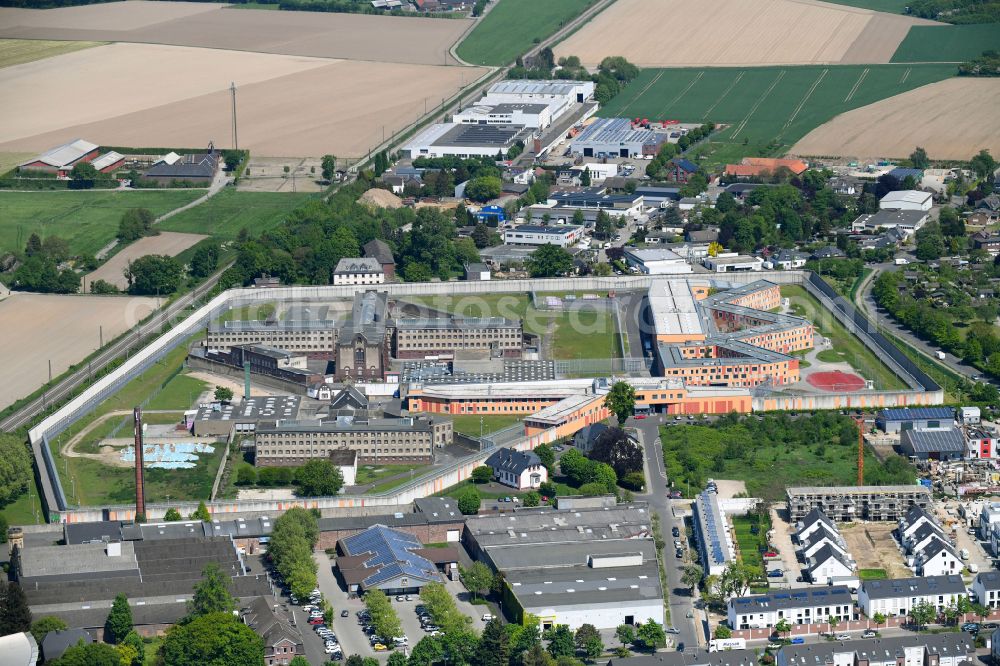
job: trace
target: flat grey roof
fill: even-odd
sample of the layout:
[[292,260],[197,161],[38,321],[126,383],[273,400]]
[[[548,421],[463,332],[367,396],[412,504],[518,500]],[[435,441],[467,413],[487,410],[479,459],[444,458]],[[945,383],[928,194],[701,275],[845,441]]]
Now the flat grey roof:
[[503,534],[508,543],[499,543],[489,539],[485,544],[480,538],[476,539],[480,546],[485,549],[495,566],[503,571],[528,570],[545,570],[575,566],[586,566],[588,559],[592,556],[603,556],[620,554],[625,551],[640,553],[645,561],[655,560],[655,545],[651,539],[627,539],[623,538],[605,541],[596,540],[592,537],[574,542],[570,540],[563,540],[553,543],[551,547],[542,547],[532,548],[527,546],[546,544],[546,542],[536,542],[527,544],[519,539],[512,539]]
[[120,542],[121,555],[109,556],[106,551],[109,545],[101,543],[31,547],[24,550],[21,557],[21,573],[25,578],[73,574],[97,574],[109,572],[120,572],[135,571],[138,576],[139,567],[132,542]]
[[535,571],[525,570],[505,572],[505,579],[524,607],[539,606],[581,605],[645,600],[662,602],[662,593],[659,582],[658,569],[654,560],[635,567],[600,568],[596,569],[585,566],[562,567],[556,570]]

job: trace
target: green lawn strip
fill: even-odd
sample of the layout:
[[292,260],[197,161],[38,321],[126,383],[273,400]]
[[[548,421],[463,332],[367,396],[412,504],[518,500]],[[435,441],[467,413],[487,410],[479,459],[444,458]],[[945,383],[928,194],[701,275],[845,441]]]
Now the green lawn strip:
[[[407,483],[413,480],[408,476],[397,478],[383,483],[377,484],[368,491],[368,494],[381,494],[387,492]],[[415,473],[414,478],[417,476]]]
[[[870,350],[855,336],[848,331],[836,318],[802,287],[797,285],[783,285],[781,289],[782,296],[790,299],[793,312],[810,320],[821,334],[830,339],[833,351],[840,352],[845,356],[842,360],[849,362],[864,378],[874,380],[876,389],[881,390],[897,390],[906,388],[905,383],[898,377]],[[821,350],[821,354],[832,350]],[[820,360],[825,360],[819,355]]]
[[818,352],[816,355],[817,359],[823,362],[829,363],[848,362],[846,354],[842,352],[832,349],[827,349]]
[[499,66],[509,64],[532,48],[536,44],[553,34],[561,27],[584,11],[595,0],[548,0],[541,2],[534,0],[495,0],[495,4],[456,49],[460,58],[472,64]]
[[892,57],[891,62],[896,63],[921,62],[962,62],[978,57],[985,51],[1000,48],[1000,23],[953,25],[930,26],[924,25],[912,26]]
[[172,216],[158,225],[161,230],[195,233],[210,234],[221,240],[235,239],[242,228],[247,229],[251,236],[257,237],[261,232],[277,227],[290,212],[317,195],[302,193],[241,192],[229,187],[200,205]]
[[169,380],[165,387],[150,401],[146,408],[150,410],[189,410],[201,394],[207,389],[213,388],[206,382],[184,374],[178,374]]
[[506,491],[492,492],[485,490],[483,486],[475,484],[470,479],[466,479],[435,494],[435,496],[456,498],[469,486],[474,487],[480,494],[483,499],[496,499],[517,494],[517,491],[510,489]]
[[243,306],[229,309],[220,316],[217,320],[220,324],[230,321],[235,321],[258,320],[263,321],[268,319],[274,315],[276,311],[276,304],[269,302]]
[[[67,241],[72,253],[95,254],[115,238],[120,220],[125,211],[132,208],[146,208],[158,216],[184,205],[203,195],[205,190],[128,191],[0,192],[0,251],[22,251],[31,233],[37,233],[42,237],[57,236]],[[206,234],[205,227],[193,231]]]
[[876,568],[872,569],[859,569],[858,573],[861,580],[866,580],[887,579],[889,574],[883,569]]
[[[704,154],[703,162],[720,163],[751,154],[779,154],[811,130],[839,114],[912,89],[953,76],[957,71],[954,65],[931,64],[927,65],[858,65],[645,69],[620,93],[597,113],[604,117],[642,117],[654,120],[676,120],[682,122],[715,122],[729,126],[712,135],[710,143],[691,152],[697,160]],[[736,148],[726,149],[717,144],[734,144]]]
[[[45,516],[39,501],[37,488],[32,478],[30,491],[22,494],[13,502],[0,509],[0,513],[5,519],[9,525],[23,525],[44,523]],[[35,514],[37,510],[38,522],[36,523]]]
[[0,68],[44,59],[105,44],[103,42],[69,41],[35,40],[7,39],[0,39]]
[[[128,502],[134,500],[134,472],[128,468],[112,467],[91,459],[75,457],[64,457],[59,453],[61,445],[101,416],[113,411],[130,410],[141,402],[174,376],[186,357],[187,347],[182,344],[98,406],[90,415],[77,421],[50,443],[50,449],[67,498],[75,505],[91,505]],[[147,500],[156,496],[158,501],[170,495],[171,499],[208,499],[221,453],[217,450],[217,455],[201,455],[196,468],[176,470],[147,470]],[[207,490],[203,493],[203,477],[209,477]],[[73,498],[71,480],[75,481],[77,497]],[[114,423],[119,422],[123,415],[108,419]],[[171,415],[169,423],[179,416]]]
[[[356,478],[356,485],[362,485],[379,482],[389,477],[408,472],[412,470],[420,470],[427,466],[422,464],[414,465],[398,464],[400,465],[363,465],[358,468]],[[405,480],[409,480],[408,476]]]
[[[764,563],[760,548],[767,546],[766,534],[770,527],[769,520],[760,521],[755,517],[750,517],[745,516],[733,516],[731,520],[741,558],[745,564],[763,569]],[[751,530],[754,526],[758,527],[758,533],[754,534]]]
[[481,422],[482,418],[482,433],[486,435],[509,427],[523,420],[524,415],[502,414],[486,414],[482,415],[470,414],[461,414],[457,415],[445,415],[453,420],[453,427],[456,432],[475,437],[480,436]]

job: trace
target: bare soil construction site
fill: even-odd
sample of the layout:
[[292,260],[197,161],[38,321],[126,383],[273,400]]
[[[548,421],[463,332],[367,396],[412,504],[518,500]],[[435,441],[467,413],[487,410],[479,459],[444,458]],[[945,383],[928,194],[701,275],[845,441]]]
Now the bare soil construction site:
[[48,362],[52,363],[52,377],[57,376],[98,349],[103,328],[103,339],[106,343],[133,327],[153,310],[156,299],[140,297],[113,297],[14,293],[0,301],[0,359],[5,369],[5,380],[0,388],[0,409],[29,394],[48,380]]
[[619,0],[556,48],[556,56],[578,55],[585,65],[594,66],[607,56],[621,55],[641,67],[706,66],[740,66],[794,64],[888,63],[911,25],[930,24],[934,22],[810,0],[725,0],[709,5],[693,0]]
[[[353,61],[157,45],[111,44],[0,70],[0,88],[8,92],[8,121],[0,131],[0,152],[40,151],[81,136],[104,145],[165,145],[180,146],[227,145],[231,135],[230,81],[236,81],[238,92],[240,145],[261,156],[313,156],[332,153],[342,156],[358,156],[409,124],[430,109],[487,70],[473,68]],[[78,100],[73,115],[64,113],[64,99]]]
[[138,258],[148,255],[159,255],[176,256],[208,236],[203,235],[172,232],[163,232],[158,235],[142,238],[132,243],[118,252],[105,263],[86,277],[86,291],[90,291],[91,285],[98,280],[103,280],[124,290],[127,286],[127,282],[124,276],[124,271],[130,262]]
[[790,153],[803,156],[826,156],[853,157],[861,159],[883,157],[905,157],[913,148],[915,137],[919,137],[919,144],[937,159],[967,160],[981,149],[988,149],[994,154],[1000,153],[1000,134],[996,129],[997,110],[1000,106],[1000,80],[985,78],[954,78],[931,84],[842,114],[813,130],[793,146]]

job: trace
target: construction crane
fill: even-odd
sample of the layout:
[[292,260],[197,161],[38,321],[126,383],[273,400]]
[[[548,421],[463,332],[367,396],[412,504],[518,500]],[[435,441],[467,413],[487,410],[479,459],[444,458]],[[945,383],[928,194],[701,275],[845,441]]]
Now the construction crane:
[[857,467],[857,486],[864,486],[864,439],[863,435],[864,431],[864,417],[861,415],[856,415],[853,418],[857,425],[858,431]]

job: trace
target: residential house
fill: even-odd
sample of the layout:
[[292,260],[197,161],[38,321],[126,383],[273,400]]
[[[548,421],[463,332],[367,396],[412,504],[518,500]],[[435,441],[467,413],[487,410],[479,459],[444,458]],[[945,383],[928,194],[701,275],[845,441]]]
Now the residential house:
[[719,236],[720,231],[718,227],[706,227],[702,229],[687,231],[685,234],[685,241],[692,243],[709,243],[717,241]]
[[996,571],[986,571],[978,574],[972,583],[971,590],[975,594],[976,602],[982,605],[992,609],[1000,608],[1000,572]]
[[848,177],[836,177],[829,180],[829,185],[834,192],[839,195],[854,196],[858,196],[863,192],[864,184],[860,179]]
[[829,547],[846,559],[850,559],[845,543],[839,533],[824,526],[824,527],[810,534],[801,544],[800,551],[805,561],[811,558],[820,550]]
[[914,564],[915,572],[922,576],[940,576],[952,574],[960,574],[965,566],[952,546],[941,538],[935,538],[924,548],[919,551],[919,555]]
[[940,612],[968,593],[960,575],[941,575],[939,576],[922,576],[900,579],[876,580],[864,580],[858,593],[858,605],[865,615],[870,618],[878,612],[888,617],[906,617],[914,606],[921,602],[927,602]]
[[854,563],[846,557],[844,552],[830,543],[825,543],[806,560],[806,571],[811,582],[823,584],[830,583],[850,576],[854,573],[855,567]]
[[686,159],[679,157],[675,157],[668,162],[666,166],[666,180],[681,183],[687,183],[693,175],[700,170],[698,165]]
[[840,621],[854,620],[854,603],[849,589],[845,586],[830,586],[826,587],[777,591],[766,594],[729,598],[728,603],[728,622],[731,629],[772,628],[782,619],[792,625],[826,622],[828,618],[833,617]]
[[547,470],[542,464],[537,454],[531,451],[519,451],[515,449],[505,447],[498,450],[485,460],[485,465],[490,467],[493,471],[495,479],[501,483],[520,490],[524,489],[537,488],[543,483],[547,481]]
[[796,645],[786,645],[778,650],[776,656],[776,666],[960,666],[977,662],[974,638],[966,633],[940,633],[882,637],[871,640],[828,641]]
[[72,629],[51,631],[44,636],[40,646],[42,659],[46,662],[50,662],[60,658],[68,648],[75,646],[81,641],[86,644],[94,643],[94,639],[87,631],[77,628]]
[[783,249],[766,259],[764,263],[764,268],[779,268],[783,270],[789,270],[804,267],[808,259],[808,255],[793,250]]
[[279,610],[281,606],[274,597],[257,597],[241,613],[242,621],[262,637],[264,645],[264,666],[288,666],[296,655],[305,656],[305,650],[301,635],[297,629],[292,626],[290,619],[284,612]]
[[815,250],[810,258],[817,260],[840,258],[845,258],[847,253],[835,246],[826,246]]
[[383,240],[375,239],[363,245],[363,257],[374,258],[381,266],[385,281],[391,281],[394,279],[395,263],[393,253],[387,244]]
[[[984,250],[994,257],[1000,254],[1000,234],[993,233],[984,229],[974,233],[971,237],[974,249]],[[989,219],[984,222],[989,224]]]
[[574,445],[581,454],[588,455],[593,448],[600,436],[612,428],[605,423],[599,422],[585,426],[574,435]]
[[364,258],[345,258],[340,259],[333,272],[333,282],[334,286],[351,285],[372,285],[385,283],[385,274],[381,264],[377,259],[368,257]]
[[818,530],[824,527],[831,531],[836,533],[835,523],[821,510],[814,508],[807,513],[801,520],[797,522],[797,530],[795,534],[796,540],[802,543],[805,539]]

